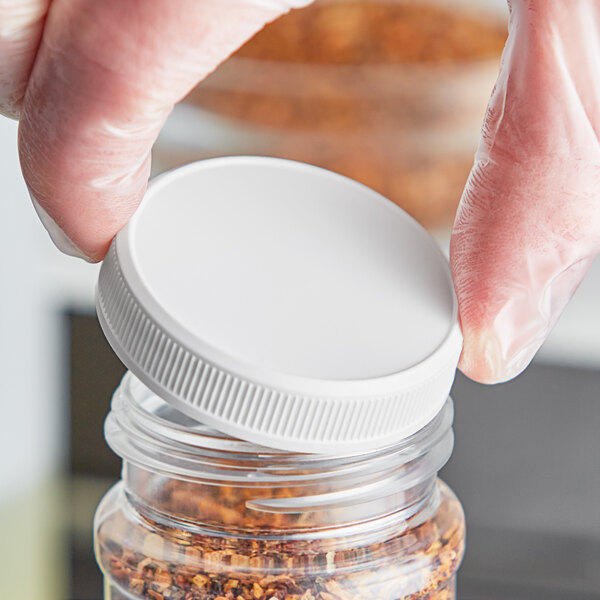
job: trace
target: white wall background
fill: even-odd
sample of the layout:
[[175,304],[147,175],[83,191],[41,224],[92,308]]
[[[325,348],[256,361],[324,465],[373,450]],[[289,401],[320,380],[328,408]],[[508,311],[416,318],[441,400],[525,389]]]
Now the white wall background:
[[0,271],[1,290],[0,299],[0,402],[2,411],[0,421],[0,504],[19,495],[55,473],[64,454],[67,434],[66,343],[61,312],[68,306],[89,305],[92,300],[96,267],[58,253],[38,221],[31,204],[19,169],[16,140],[17,122],[0,118]]

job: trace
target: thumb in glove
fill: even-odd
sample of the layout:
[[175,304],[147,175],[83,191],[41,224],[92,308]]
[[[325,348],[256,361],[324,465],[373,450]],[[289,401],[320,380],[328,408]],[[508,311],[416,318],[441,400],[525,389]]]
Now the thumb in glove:
[[600,11],[600,6],[593,0],[512,0],[510,4],[509,35],[502,59],[499,77],[490,101],[475,162],[461,200],[451,239],[451,260],[465,344],[458,368],[471,378],[484,383],[495,383],[512,379],[526,367],[555,324],[600,249]]
[[150,173],[150,149],[173,105],[222,61],[265,24],[295,6],[309,4],[308,0],[142,0],[89,2],[85,0],[11,0],[4,3],[2,18],[12,26],[0,29],[0,51],[5,59],[0,69],[5,86],[0,85],[0,111],[20,115],[19,146],[22,169],[35,206],[56,244],[67,252],[95,261],[103,258],[114,235],[124,226],[142,198]]

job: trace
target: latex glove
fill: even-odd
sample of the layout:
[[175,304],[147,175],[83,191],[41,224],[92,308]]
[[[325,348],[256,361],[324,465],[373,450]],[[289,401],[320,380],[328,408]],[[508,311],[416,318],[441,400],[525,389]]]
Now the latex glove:
[[451,241],[451,258],[464,338],[460,369],[479,382],[492,383],[511,379],[525,368],[556,322],[600,248],[600,3],[596,0],[513,0],[510,7],[509,36],[502,60],[501,71],[490,102],[475,163],[462,198]]
[[142,198],[150,173],[150,149],[173,105],[221,62],[266,23],[293,7],[309,4],[307,0],[0,0],[0,111],[20,118],[19,146],[22,169],[38,214],[58,247],[68,253],[99,261],[105,254],[114,235],[124,226]]

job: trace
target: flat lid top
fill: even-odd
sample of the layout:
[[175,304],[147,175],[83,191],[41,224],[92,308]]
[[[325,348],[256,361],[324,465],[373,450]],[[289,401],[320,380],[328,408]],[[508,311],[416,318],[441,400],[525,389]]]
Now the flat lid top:
[[149,196],[132,222],[131,249],[145,287],[162,309],[194,336],[221,353],[245,363],[285,374],[328,380],[368,379],[393,374],[421,362],[443,342],[453,321],[454,299],[445,263],[440,260],[440,251],[419,225],[388,200],[340,177],[331,186],[331,173],[291,163],[273,170],[271,160],[230,159],[205,171],[200,179],[193,170],[168,184],[168,188]]
[[446,402],[462,346],[449,263],[428,233],[396,205],[363,185],[326,170],[296,162],[264,157],[233,157],[199,161],[153,180],[139,209],[115,239],[101,269],[97,296],[98,314],[106,336],[121,359],[147,387],[190,417],[228,434],[261,445],[290,451],[332,453],[373,449],[410,435],[430,421]]

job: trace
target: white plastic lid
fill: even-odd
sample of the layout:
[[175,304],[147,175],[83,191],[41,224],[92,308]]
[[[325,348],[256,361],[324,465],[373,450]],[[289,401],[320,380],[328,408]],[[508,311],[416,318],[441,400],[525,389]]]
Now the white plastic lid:
[[326,453],[357,452],[392,444],[424,427],[443,406],[453,381],[462,341],[457,319],[457,307],[448,262],[435,242],[419,224],[389,200],[355,181],[316,167],[275,158],[233,157],[203,160],[153,179],[137,212],[113,242],[101,269],[97,293],[97,308],[103,330],[119,358],[151,390],[189,416],[226,433],[254,443],[290,451]]

